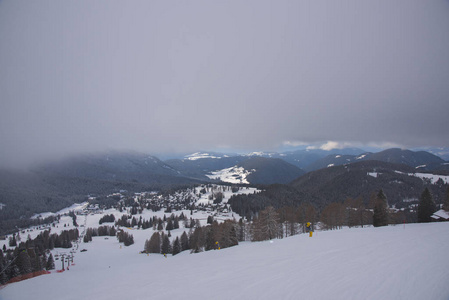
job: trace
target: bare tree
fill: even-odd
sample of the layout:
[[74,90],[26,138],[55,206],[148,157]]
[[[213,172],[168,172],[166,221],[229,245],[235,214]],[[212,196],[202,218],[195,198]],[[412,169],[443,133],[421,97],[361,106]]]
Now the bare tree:
[[271,205],[264,210],[260,212],[258,217],[254,219],[252,226],[253,230],[253,234],[252,239],[254,241],[258,241],[267,240],[279,237],[280,228],[279,227],[279,215]]

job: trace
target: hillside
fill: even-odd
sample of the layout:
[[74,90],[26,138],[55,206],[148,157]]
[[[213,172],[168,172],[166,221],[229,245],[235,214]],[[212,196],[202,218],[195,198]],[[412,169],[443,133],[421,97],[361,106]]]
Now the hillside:
[[197,156],[193,159],[171,160],[165,162],[172,167],[178,170],[185,176],[206,180],[220,180],[224,182],[247,184],[264,184],[287,183],[300,176],[306,172],[297,167],[279,158],[272,158],[260,156],[243,156],[227,157],[221,156],[207,157],[201,156]]
[[147,183],[151,183],[157,175],[170,176],[180,176],[180,172],[161,161],[158,158],[140,153],[116,152],[108,152],[106,153],[75,156],[55,162],[43,164],[35,168],[33,171],[54,176],[59,176],[83,178],[90,178],[98,180],[129,181]]
[[397,148],[389,149],[375,153],[370,153],[363,158],[365,160],[375,160],[393,163],[399,164],[403,164],[414,167],[417,167],[422,165],[440,163],[444,163],[445,161],[439,157],[435,155],[425,151],[416,151],[406,150]]
[[165,258],[157,254],[137,254],[143,247],[143,237],[138,238],[133,246],[120,248],[116,238],[106,239],[97,236],[91,243],[81,245],[89,251],[81,253],[77,251],[74,266],[64,273],[54,273],[12,284],[0,290],[0,299],[119,299],[123,298],[138,299],[154,299],[171,298],[202,299],[209,296],[218,299],[232,299],[236,298],[257,299],[422,299],[446,300],[449,296],[449,272],[449,261],[446,256],[446,250],[449,246],[448,222],[427,224],[412,224],[374,228],[345,229],[336,231],[316,232],[311,239],[305,234],[284,239],[254,243],[246,242],[231,248],[194,254],[186,252]]
[[424,173],[415,173],[415,169],[408,166],[376,161],[362,161],[346,165],[330,167],[307,173],[286,185],[279,184],[267,186],[261,193],[250,195],[244,195],[232,197],[229,202],[234,211],[245,216],[250,216],[269,206],[280,208],[285,206],[296,207],[304,203],[310,203],[320,210],[330,203],[335,202],[343,202],[349,198],[355,199],[361,197],[364,204],[369,205],[371,196],[382,189],[386,195],[390,206],[400,208],[409,206],[410,202],[417,201],[426,186],[431,191],[434,201],[438,204],[442,204],[446,196],[447,187],[449,176],[435,175]]
[[439,157],[431,153],[424,151],[414,151],[395,148],[391,148],[375,153],[368,152],[358,155],[351,155],[340,153],[327,155],[327,156],[316,160],[307,166],[306,171],[313,171],[327,167],[348,164],[354,162],[372,160],[398,164],[402,164],[426,171],[440,171],[440,173],[444,173],[448,168],[445,161]]
[[430,184],[419,177],[410,175],[415,174],[415,169],[409,166],[378,161],[367,160],[345,165],[331,167],[311,172],[293,181],[290,185],[298,190],[301,199],[310,201],[320,206],[335,201],[341,202],[349,198],[362,197],[367,203],[372,193],[383,189],[388,198],[389,204],[392,205],[400,203],[405,199],[418,199],[425,186],[429,187],[437,203],[441,203],[444,196],[444,188],[434,184]]
[[358,156],[350,155],[331,154],[325,157],[315,161],[314,162],[307,166],[306,171],[309,172],[329,167],[342,165],[351,163],[355,161],[357,157]]
[[157,158],[140,154],[119,153],[115,152],[101,155],[86,155],[40,165],[29,171],[20,171],[0,170],[0,203],[5,205],[0,211],[0,232],[6,232],[16,227],[25,226],[29,217],[36,213],[47,211],[56,211],[77,202],[85,201],[89,195],[104,196],[120,190],[126,190],[130,192],[135,192],[170,189],[179,186],[197,184],[201,181],[181,176],[178,171],[162,162]]
[[247,177],[248,181],[252,184],[264,184],[283,183],[287,183],[304,174],[305,172],[297,167],[284,161],[280,159],[267,158],[259,157],[253,157],[240,163],[239,166],[242,167],[246,170],[251,170],[251,173]]
[[191,159],[193,155],[191,155],[184,159],[173,159],[165,161],[166,164],[179,171],[185,176],[196,178],[203,180],[209,180],[206,175],[207,173],[221,169],[229,168],[238,164],[248,158],[241,156],[228,157],[218,156],[218,154],[212,157],[203,155],[201,156],[195,156],[195,159]]

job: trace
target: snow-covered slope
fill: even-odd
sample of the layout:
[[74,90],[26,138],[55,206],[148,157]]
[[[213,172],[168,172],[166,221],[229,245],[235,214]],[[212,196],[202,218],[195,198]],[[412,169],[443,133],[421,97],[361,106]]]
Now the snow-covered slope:
[[144,242],[138,239],[133,246],[120,248],[116,239],[94,238],[94,242],[83,245],[88,251],[76,254],[76,265],[64,273],[54,273],[8,285],[0,291],[0,299],[165,299],[169,298],[202,299],[210,298],[219,299],[389,299],[449,299],[449,262],[446,251],[449,246],[449,223],[433,223],[375,228],[344,229],[337,231],[318,232],[310,239],[306,234],[279,240],[253,243],[247,242],[232,248],[195,254],[182,253],[176,256],[148,255],[138,253]]
[[37,214],[31,217],[34,219],[39,218],[37,217],[44,219],[50,216],[54,216],[67,214],[72,211],[76,213],[76,212],[84,210],[89,204],[89,202],[85,201],[87,202],[80,203],[76,203],[55,213],[50,212],[46,212]]
[[233,167],[227,168],[220,170],[211,172],[210,174],[205,175],[211,179],[218,180],[225,182],[237,184],[249,184],[249,183],[246,177],[251,174],[251,172],[247,170],[246,171],[243,167],[235,166]]

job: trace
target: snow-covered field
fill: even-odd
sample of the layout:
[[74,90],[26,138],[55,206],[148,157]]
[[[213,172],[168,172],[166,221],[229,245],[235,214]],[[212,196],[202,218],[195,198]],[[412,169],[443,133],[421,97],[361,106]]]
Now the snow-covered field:
[[243,167],[233,166],[235,167],[226,168],[224,169],[211,172],[209,175],[205,175],[211,179],[216,179],[225,182],[237,184],[249,184],[248,180],[245,178],[252,173],[251,172],[247,170],[246,171]]
[[143,247],[143,241],[140,235],[135,236],[136,244],[122,248],[115,238],[95,237],[92,243],[82,244],[80,249],[87,248],[88,252],[76,253],[75,265],[68,271],[46,275],[8,285],[0,291],[0,300],[19,299],[167,299],[178,297],[185,299],[402,299],[449,299],[449,260],[446,253],[449,248],[449,223],[412,224],[375,228],[344,229],[336,231],[316,232],[312,238],[303,234],[280,240],[253,243],[247,242],[231,248],[194,254],[186,252],[172,256],[138,254]]
[[[449,182],[449,176],[444,175],[440,175],[425,173],[406,173],[398,171],[394,171],[397,173],[401,174],[405,174],[409,176],[412,176],[420,178],[424,180],[429,180],[431,184],[435,184],[440,178],[445,184],[448,184]],[[373,172],[368,172],[367,174],[373,177],[377,177],[383,173]]]
[[440,179],[446,184],[448,184],[449,182],[449,176],[437,175],[425,173],[411,173],[407,174],[410,176],[414,176],[418,177],[422,179],[426,179],[430,180],[432,184],[434,184]]

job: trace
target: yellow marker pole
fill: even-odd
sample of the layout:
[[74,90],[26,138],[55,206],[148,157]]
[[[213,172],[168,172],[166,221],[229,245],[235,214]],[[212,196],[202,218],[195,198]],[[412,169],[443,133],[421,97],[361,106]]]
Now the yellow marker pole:
[[313,233],[311,230],[309,233],[309,237],[312,237]]

